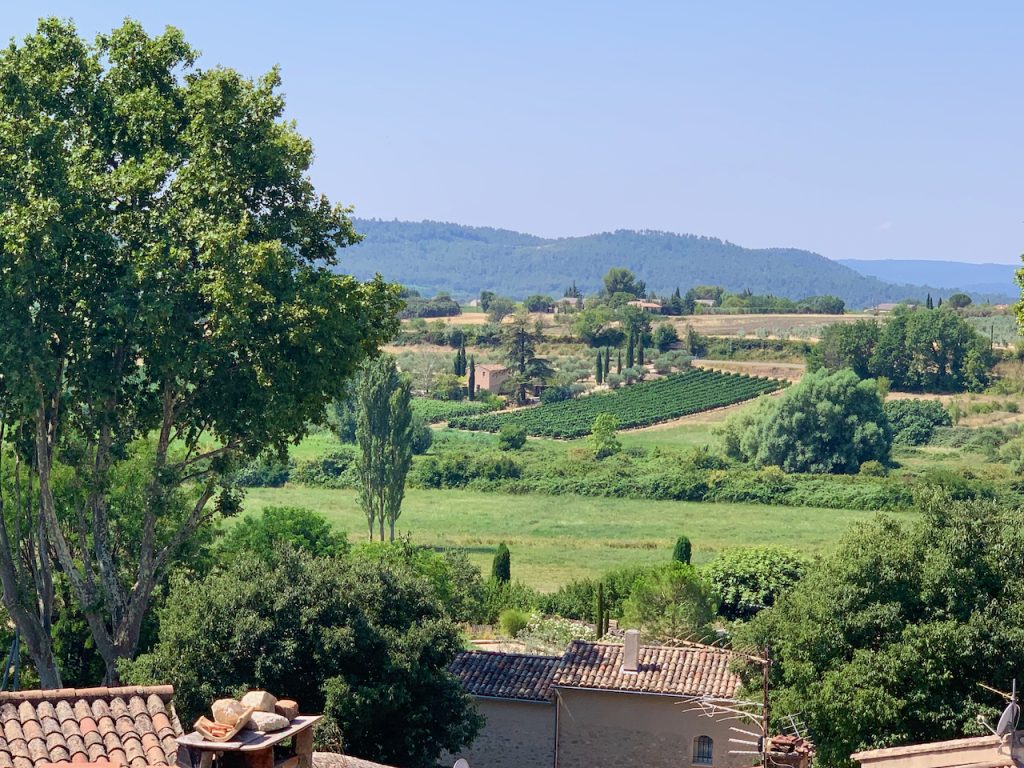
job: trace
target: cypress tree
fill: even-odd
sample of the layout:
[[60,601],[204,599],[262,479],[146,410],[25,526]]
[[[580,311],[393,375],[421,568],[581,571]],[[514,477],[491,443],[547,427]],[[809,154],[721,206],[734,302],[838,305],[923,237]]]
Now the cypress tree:
[[455,376],[461,376],[461,351],[457,350],[454,357],[453,368],[453,372]]
[[930,310],[934,308],[933,301],[930,292],[927,294],[926,303],[926,308]]
[[603,374],[603,355],[599,350],[596,358],[595,379],[597,384],[602,384],[604,379]]
[[604,353],[604,373],[606,378],[611,369],[610,364],[610,348],[606,347]]
[[620,347],[617,351],[617,358],[616,373],[621,375],[622,371],[622,352]]
[[492,565],[492,578],[501,583],[510,583],[510,553],[508,548],[503,541],[498,547]]
[[473,356],[470,356],[468,366],[468,389],[469,391],[468,396],[470,400],[475,400],[475,360]]
[[690,540],[685,536],[679,536],[675,544],[672,559],[679,562],[689,565],[691,561],[692,548]]
[[626,368],[633,368],[635,360],[635,338],[631,332],[628,338],[626,361]]
[[638,338],[637,357],[637,361],[639,366],[644,366],[644,348],[642,335]]
[[596,639],[600,640],[604,636],[605,610],[603,583],[599,583],[597,589],[597,600],[596,619],[595,623],[596,627]]
[[943,300],[941,296],[940,296],[938,300],[937,307],[941,308]]

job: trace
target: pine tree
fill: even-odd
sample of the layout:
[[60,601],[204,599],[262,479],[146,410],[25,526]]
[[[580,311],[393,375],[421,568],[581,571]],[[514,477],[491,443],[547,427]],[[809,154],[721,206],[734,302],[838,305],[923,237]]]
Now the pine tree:
[[498,582],[503,583],[509,583],[511,578],[510,567],[510,553],[508,548],[503,541],[498,547],[492,563],[492,578]]
[[595,379],[597,384],[602,384],[604,379],[603,362],[603,355],[599,350],[596,357]]
[[468,366],[468,396],[470,400],[475,400],[476,379],[475,372],[475,360],[473,356],[470,356]]

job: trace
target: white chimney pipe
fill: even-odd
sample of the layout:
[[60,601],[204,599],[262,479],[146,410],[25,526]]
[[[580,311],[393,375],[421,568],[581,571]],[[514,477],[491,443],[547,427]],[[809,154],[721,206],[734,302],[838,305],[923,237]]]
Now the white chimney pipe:
[[623,671],[630,672],[639,672],[639,666],[640,632],[635,629],[630,629],[625,632],[624,643],[624,659],[622,667]]

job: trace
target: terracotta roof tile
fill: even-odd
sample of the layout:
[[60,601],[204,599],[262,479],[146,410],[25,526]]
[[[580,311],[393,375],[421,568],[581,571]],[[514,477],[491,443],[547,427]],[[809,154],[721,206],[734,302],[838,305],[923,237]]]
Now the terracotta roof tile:
[[550,701],[550,687],[555,669],[560,662],[559,657],[518,654],[483,651],[464,651],[459,654],[448,669],[458,678],[467,692],[476,696],[534,701]]
[[733,657],[728,652],[704,646],[669,647],[665,646],[641,646],[639,653],[639,668],[637,672],[623,671],[623,645],[574,641],[568,647],[555,675],[553,686],[605,690],[615,690],[689,696],[706,696],[727,699],[736,698],[741,679],[728,668]]
[[63,689],[42,691],[0,692],[0,768],[71,768],[96,763],[133,768],[165,768],[176,765],[176,739],[182,730],[170,704],[173,689],[169,686],[145,687]]

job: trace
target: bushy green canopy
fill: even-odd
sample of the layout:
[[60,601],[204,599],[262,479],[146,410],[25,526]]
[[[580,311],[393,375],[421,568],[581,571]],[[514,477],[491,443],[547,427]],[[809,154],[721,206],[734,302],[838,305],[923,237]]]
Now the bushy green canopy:
[[[922,520],[907,524],[883,517],[850,531],[836,551],[812,568],[796,587],[738,632],[736,643],[741,646],[771,647],[774,660],[773,709],[779,716],[797,712],[807,724],[823,765],[850,766],[849,754],[858,750],[984,734],[976,719],[980,713],[993,722],[1004,702],[979,686],[979,682],[1006,690],[1024,667],[1024,605],[1018,597],[1024,576],[1024,512],[1002,509],[989,502],[959,502],[938,495],[925,505]],[[750,679],[758,685],[760,670]]]
[[723,429],[727,452],[734,457],[753,462],[759,466],[776,465],[788,472],[834,473],[856,473],[864,461],[888,462],[892,439],[881,396],[875,381],[860,380],[854,372],[845,370],[830,374],[823,370],[806,374],[800,382],[784,391],[782,395],[774,399],[765,398],[753,409],[742,412],[730,420]]
[[305,711],[322,711],[338,726],[346,752],[387,764],[426,768],[434,766],[441,749],[456,751],[473,737],[481,724],[469,698],[446,669],[462,646],[461,635],[435,594],[432,584],[401,557],[316,557],[291,549],[270,562],[250,553],[241,553],[223,569],[200,581],[177,580],[160,615],[160,640],[152,651],[122,665],[123,677],[133,683],[173,682],[178,711],[186,722],[206,711],[213,700],[257,687],[300,701]]

